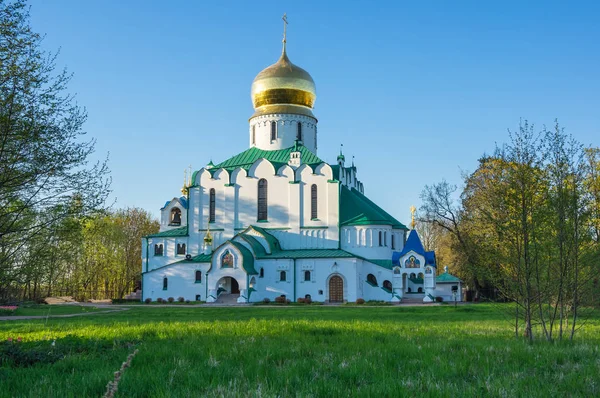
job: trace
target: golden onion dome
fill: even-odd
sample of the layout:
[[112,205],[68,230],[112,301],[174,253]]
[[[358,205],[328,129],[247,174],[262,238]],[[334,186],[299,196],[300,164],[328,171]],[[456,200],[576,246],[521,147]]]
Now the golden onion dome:
[[308,72],[292,63],[289,59],[284,46],[281,56],[277,62],[263,70],[257,75],[252,84],[251,93],[254,108],[257,111],[254,116],[261,114],[271,113],[276,109],[285,113],[298,113],[313,116],[311,110],[313,107],[316,97],[316,89],[314,81]]

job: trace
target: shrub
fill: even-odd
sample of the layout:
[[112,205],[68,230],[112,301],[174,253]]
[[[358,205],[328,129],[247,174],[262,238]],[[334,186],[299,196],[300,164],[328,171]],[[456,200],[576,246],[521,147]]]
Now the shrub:
[[363,298],[359,298],[356,300],[356,304],[360,305],[365,304],[365,300]]
[[444,301],[443,298],[444,297],[438,296],[436,298],[435,296],[435,301],[438,302],[442,302]]
[[300,298],[297,299],[297,302],[300,303],[305,303],[305,299],[300,297]]
[[286,299],[285,302],[285,304],[290,304],[291,302],[291,300],[290,299]]
[[280,304],[284,304],[286,301],[286,300],[285,296],[279,296],[275,298],[275,302]]
[[159,303],[163,303],[163,299],[161,298],[157,298],[156,302],[157,301]]
[[179,298],[177,299],[179,303],[184,303],[185,301],[185,299],[184,298],[180,296],[181,297],[177,297]]
[[190,302],[189,298],[188,300],[185,300],[186,305],[187,304],[191,303]]
[[308,304],[312,304],[312,300],[311,297],[307,297],[304,299],[304,303]]
[[152,300],[151,298],[147,298],[143,301],[147,304],[149,304],[153,301]]
[[170,297],[167,299],[169,303],[173,303],[174,302],[174,298],[172,297]]
[[266,296],[263,300],[263,303],[268,304],[272,301],[267,297]]

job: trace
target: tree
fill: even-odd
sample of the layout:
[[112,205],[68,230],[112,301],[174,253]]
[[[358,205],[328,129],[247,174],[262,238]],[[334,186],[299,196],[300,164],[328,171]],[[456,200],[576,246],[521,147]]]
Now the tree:
[[[73,96],[66,92],[71,76],[66,70],[56,71],[56,54],[49,54],[41,49],[42,37],[30,29],[27,7],[23,0],[11,2],[0,0],[0,255],[0,278],[6,283],[20,278],[19,271],[22,265],[20,257],[43,230],[50,230],[62,220],[76,215],[73,211],[83,215],[92,213],[104,204],[109,192],[110,181],[106,161],[90,164],[90,158],[94,151],[95,141],[90,139],[85,140],[83,125],[86,119],[86,112],[75,103]],[[77,201],[79,206],[61,206],[72,201]]]

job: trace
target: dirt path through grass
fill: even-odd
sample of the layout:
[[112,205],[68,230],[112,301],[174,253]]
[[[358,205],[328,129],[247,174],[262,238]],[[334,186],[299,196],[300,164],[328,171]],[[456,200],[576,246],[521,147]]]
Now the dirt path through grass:
[[11,316],[6,316],[0,317],[0,321],[19,320],[43,319],[50,318],[67,318],[72,317],[93,315],[111,313],[129,310],[131,308],[119,308],[117,309],[112,309],[105,311],[92,312],[82,313],[66,314],[58,315],[39,315],[17,316],[19,315]]

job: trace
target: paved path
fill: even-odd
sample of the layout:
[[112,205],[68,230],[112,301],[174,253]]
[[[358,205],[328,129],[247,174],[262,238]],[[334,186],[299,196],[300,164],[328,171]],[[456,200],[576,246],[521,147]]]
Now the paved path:
[[[80,316],[84,316],[109,313],[125,311],[131,308],[116,308],[114,309],[108,309],[107,311],[103,311],[83,313],[68,314],[56,315],[52,315],[44,316],[46,315],[30,316],[6,316],[0,317],[0,321],[21,320],[39,319],[54,318],[67,318]],[[106,306],[101,308],[107,308]],[[97,307],[100,308],[100,306]]]

